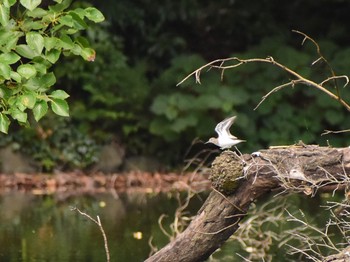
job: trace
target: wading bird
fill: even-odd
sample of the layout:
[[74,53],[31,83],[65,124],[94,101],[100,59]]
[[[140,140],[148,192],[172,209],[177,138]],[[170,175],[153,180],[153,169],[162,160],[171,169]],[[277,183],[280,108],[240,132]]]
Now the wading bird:
[[231,134],[229,130],[232,124],[234,123],[236,116],[232,116],[232,117],[227,118],[222,121],[216,125],[215,130],[218,135],[218,138],[213,138],[215,137],[210,138],[206,143],[212,143],[218,146],[222,149],[228,149],[237,144],[243,142],[245,142],[245,140],[241,140]]

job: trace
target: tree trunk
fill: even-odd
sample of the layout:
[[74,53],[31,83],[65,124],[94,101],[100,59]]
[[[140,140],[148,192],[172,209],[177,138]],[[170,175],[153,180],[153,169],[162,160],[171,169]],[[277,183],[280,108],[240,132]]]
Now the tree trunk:
[[218,248],[238,229],[240,220],[244,218],[251,203],[272,190],[277,191],[300,192],[312,196],[320,190],[333,190],[349,179],[346,174],[350,172],[350,148],[335,148],[300,145],[285,147],[275,147],[268,150],[262,150],[249,155],[240,156],[230,151],[225,151],[215,159],[212,165],[210,178],[215,189],[211,193],[196,216],[184,232],[178,235],[175,240],[146,260],[147,262],[160,261],[181,261],[185,262],[198,261],[204,261]]

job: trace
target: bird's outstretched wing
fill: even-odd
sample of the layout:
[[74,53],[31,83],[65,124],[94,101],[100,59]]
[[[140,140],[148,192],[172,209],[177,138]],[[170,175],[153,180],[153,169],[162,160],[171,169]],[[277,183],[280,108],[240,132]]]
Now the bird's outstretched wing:
[[230,133],[230,131],[229,130],[233,123],[234,123],[236,116],[232,116],[232,117],[227,118],[222,121],[216,125],[215,130],[219,136],[232,137],[236,138]]

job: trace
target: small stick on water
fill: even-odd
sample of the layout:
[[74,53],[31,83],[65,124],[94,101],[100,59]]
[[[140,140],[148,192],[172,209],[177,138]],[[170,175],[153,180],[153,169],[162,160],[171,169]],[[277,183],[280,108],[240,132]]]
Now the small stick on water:
[[99,216],[97,216],[97,220],[93,218],[89,215],[84,212],[83,212],[76,207],[71,207],[71,211],[76,211],[81,215],[86,217],[98,225],[102,234],[104,241],[105,251],[107,259],[107,262],[110,262],[110,257],[109,250],[108,246],[107,237],[104,230],[101,222]]

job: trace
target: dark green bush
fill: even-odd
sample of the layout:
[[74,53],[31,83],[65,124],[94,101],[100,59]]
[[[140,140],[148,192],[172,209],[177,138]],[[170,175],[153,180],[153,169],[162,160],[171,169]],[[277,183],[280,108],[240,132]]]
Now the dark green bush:
[[[156,115],[150,126],[151,132],[164,137],[164,139],[183,142],[185,137],[189,138],[186,144],[190,144],[190,137],[198,136],[204,139],[214,134],[215,123],[230,115],[238,115],[237,123],[235,124],[233,133],[240,137],[249,141],[239,147],[247,150],[254,150],[271,145],[289,144],[302,140],[306,143],[326,143],[326,139],[320,136],[324,129],[334,129],[347,128],[344,124],[348,112],[338,103],[328,97],[320,91],[307,86],[297,85],[293,88],[289,87],[271,95],[257,110],[253,110],[265,94],[278,85],[289,82],[291,76],[271,65],[265,64],[248,64],[225,72],[222,82],[218,73],[213,69],[209,72],[201,72],[201,85],[195,85],[192,78],[174,91],[172,90],[180,74],[184,77],[195,68],[199,68],[198,63],[205,64],[199,57],[175,58],[171,67],[160,78],[162,86],[168,87],[168,93],[159,94],[153,102],[151,109]],[[233,55],[243,58],[265,57],[270,56],[306,77],[320,82],[331,75],[328,67],[321,63],[311,66],[312,62],[318,58],[315,48],[297,49],[287,44],[282,38],[268,38],[263,40],[261,44],[244,53]],[[343,63],[335,63],[334,70],[342,75],[342,69],[350,65],[347,59],[342,59]],[[331,60],[335,59],[339,56],[334,45],[328,43],[326,52],[332,55]],[[334,145],[341,145],[341,137],[328,141]],[[342,90],[345,99],[349,101],[350,95]],[[343,55],[344,51],[339,51]]]
[[[70,95],[69,101],[71,116],[69,126],[87,138],[101,144],[115,137],[127,148],[127,154],[142,154],[160,157],[161,161],[178,164],[196,136],[205,141],[214,134],[214,128],[217,122],[230,115],[238,115],[237,121],[232,129],[233,134],[248,141],[238,147],[247,152],[272,145],[294,143],[301,139],[306,143],[316,143],[325,144],[327,139],[333,145],[345,145],[342,135],[321,137],[323,129],[346,129],[346,111],[324,94],[307,86],[298,85],[293,88],[289,87],[271,95],[257,110],[253,110],[263,96],[274,87],[289,81],[291,76],[270,65],[262,64],[250,64],[226,71],[222,80],[219,72],[213,69],[208,72],[202,72],[200,86],[192,78],[180,86],[175,85],[187,75],[210,60],[232,55],[242,58],[266,57],[270,56],[306,77],[319,83],[331,74],[327,65],[321,62],[311,65],[318,57],[315,48],[309,41],[301,48],[301,36],[289,33],[291,24],[298,28],[302,25],[303,30],[318,40],[323,53],[338,74],[347,74],[349,49],[343,46],[348,36],[342,34],[343,23],[334,19],[335,26],[326,25],[323,35],[318,34],[324,17],[315,16],[309,22],[306,11],[299,14],[305,19],[295,22],[289,14],[297,10],[310,8],[315,12],[327,7],[330,13],[343,13],[345,2],[338,7],[330,4],[318,5],[299,0],[281,10],[276,1],[264,1],[254,4],[243,1],[221,1],[213,2],[185,1],[179,2],[163,1],[161,5],[155,1],[112,2],[91,1],[105,12],[109,22],[98,28],[92,26],[86,31],[77,33],[76,39],[87,39],[96,50],[97,55],[94,63],[85,63],[81,60],[66,58],[65,62],[57,64],[54,71],[58,79],[56,86]],[[338,80],[339,90],[342,97],[349,99],[348,89],[342,87],[343,82]],[[78,9],[87,5],[79,1],[74,3]],[[335,92],[331,84],[326,87]],[[52,157],[53,163],[58,158]],[[321,40],[329,37],[328,41]]]
[[38,167],[39,170],[44,171],[51,171],[54,169],[68,170],[77,168],[82,169],[86,169],[98,161],[97,155],[98,157],[99,147],[95,141],[88,137],[86,133],[82,132],[69,120],[65,118],[60,118],[51,114],[50,114],[41,121],[40,125],[30,128],[20,128],[17,132],[13,132],[5,138],[7,140],[2,140],[2,145],[11,144],[14,149],[19,150],[33,159]]

